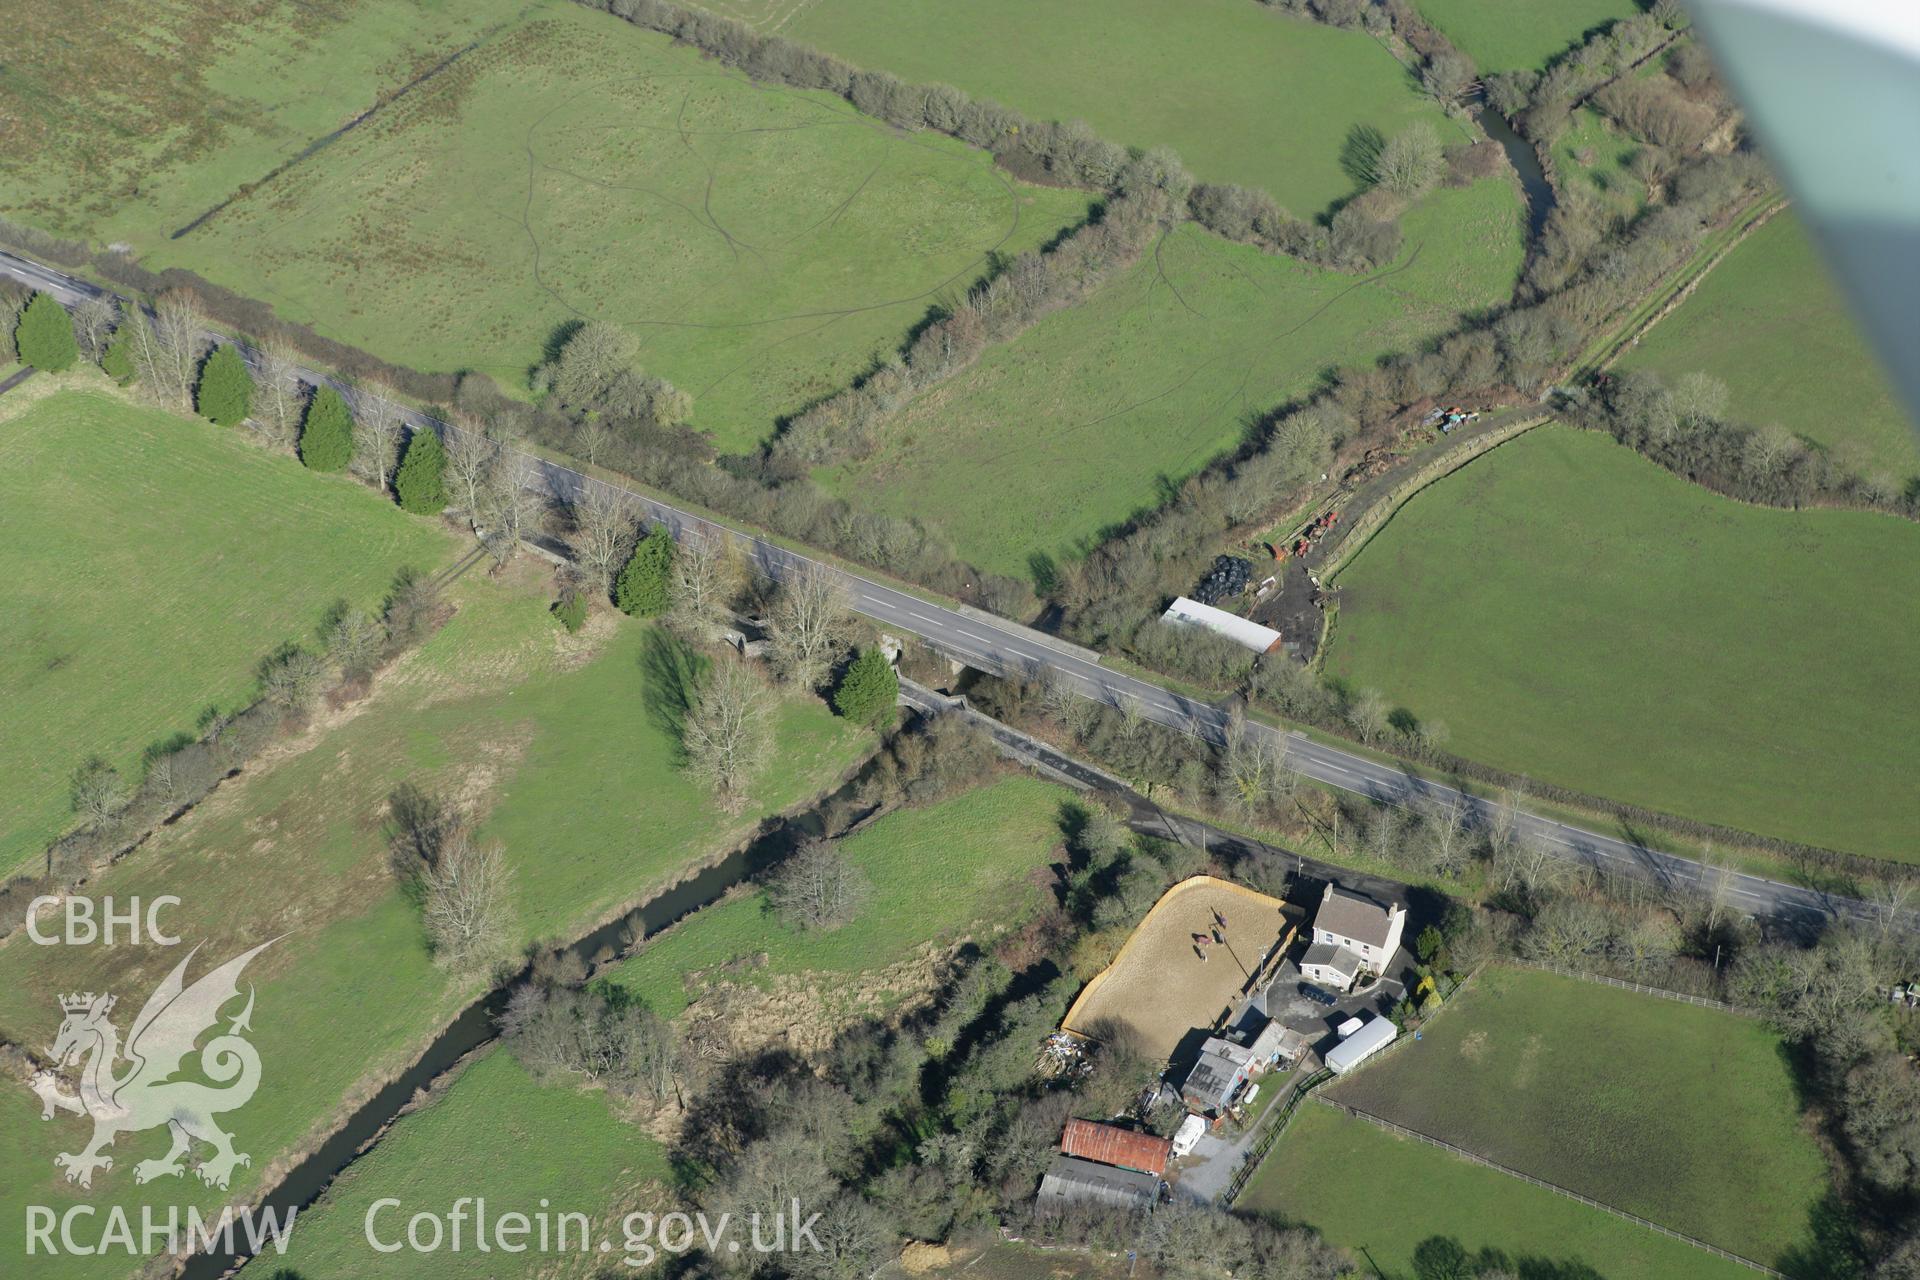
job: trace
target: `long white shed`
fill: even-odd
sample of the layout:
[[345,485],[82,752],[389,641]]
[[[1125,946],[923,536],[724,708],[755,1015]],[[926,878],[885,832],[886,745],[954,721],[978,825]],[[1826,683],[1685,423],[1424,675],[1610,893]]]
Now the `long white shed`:
[[1375,1018],[1347,1037],[1325,1055],[1325,1065],[1337,1074],[1343,1074],[1392,1043],[1399,1033],[1391,1019]]
[[1231,613],[1182,596],[1176,599],[1163,614],[1162,621],[1205,628],[1257,652],[1264,653],[1278,649],[1282,642],[1282,633]]

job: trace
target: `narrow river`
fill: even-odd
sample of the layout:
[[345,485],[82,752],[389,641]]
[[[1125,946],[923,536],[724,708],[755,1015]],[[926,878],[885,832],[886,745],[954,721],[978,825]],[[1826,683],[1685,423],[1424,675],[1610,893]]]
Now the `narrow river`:
[[1518,135],[1506,119],[1486,104],[1476,108],[1476,119],[1489,136],[1500,144],[1519,177],[1529,212],[1528,244],[1530,248],[1537,241],[1556,202],[1556,197],[1532,145]]
[[[466,1055],[497,1038],[496,1018],[513,990],[528,974],[524,969],[468,1007],[433,1040],[419,1060],[360,1107],[320,1147],[299,1162],[255,1204],[282,1213],[311,1206],[339,1174],[392,1122],[419,1090],[426,1087]],[[589,963],[605,948],[618,952],[629,938],[648,938],[697,910],[714,903],[732,887],[784,859],[804,839],[820,833],[823,799],[799,815],[773,822],[746,845],[590,933],[563,949]],[[192,1256],[177,1273],[185,1280],[217,1280],[243,1261],[237,1256],[216,1252]],[[850,797],[870,764],[833,794]]]

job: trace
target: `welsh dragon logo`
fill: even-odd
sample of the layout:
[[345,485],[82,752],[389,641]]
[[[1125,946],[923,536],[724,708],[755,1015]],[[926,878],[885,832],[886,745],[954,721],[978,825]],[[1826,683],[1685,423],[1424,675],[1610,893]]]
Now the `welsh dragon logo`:
[[214,1155],[198,1164],[194,1172],[207,1185],[225,1190],[236,1167],[251,1164],[249,1155],[234,1150],[232,1136],[215,1124],[214,1116],[242,1107],[253,1095],[261,1078],[258,1053],[241,1033],[249,1030],[255,994],[249,985],[245,1007],[197,1052],[199,1071],[213,1086],[191,1079],[174,1079],[203,1032],[219,1023],[221,1008],[239,995],[238,981],[246,965],[272,941],[247,951],[187,985],[183,976],[198,947],[177,965],[150,996],[132,1023],[123,1048],[118,1029],[109,1018],[117,999],[109,993],[62,996],[65,1017],[49,1054],[61,1071],[84,1061],[77,1095],[66,1094],[43,1072],[33,1087],[43,1100],[43,1119],[51,1119],[56,1108],[86,1114],[95,1124],[91,1139],[81,1151],[54,1156],[69,1181],[90,1188],[95,1169],[112,1169],[114,1159],[105,1153],[121,1133],[166,1126],[172,1145],[164,1157],[139,1161],[134,1170],[137,1183],[182,1174],[195,1142],[212,1146]]

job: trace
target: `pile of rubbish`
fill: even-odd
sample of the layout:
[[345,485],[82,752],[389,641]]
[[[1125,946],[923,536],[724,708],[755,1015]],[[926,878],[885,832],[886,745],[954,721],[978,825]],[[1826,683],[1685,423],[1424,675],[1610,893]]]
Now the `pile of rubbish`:
[[1083,1078],[1093,1070],[1091,1043],[1066,1031],[1057,1031],[1047,1037],[1036,1056],[1035,1071],[1044,1079],[1069,1082]]

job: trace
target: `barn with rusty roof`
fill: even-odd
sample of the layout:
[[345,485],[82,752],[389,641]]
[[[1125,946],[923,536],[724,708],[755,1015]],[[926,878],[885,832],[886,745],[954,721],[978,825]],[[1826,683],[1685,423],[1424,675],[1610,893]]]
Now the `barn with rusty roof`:
[[1171,1150],[1171,1140],[1150,1134],[1085,1120],[1071,1119],[1066,1122],[1060,1148],[1065,1155],[1159,1176],[1164,1174]]

